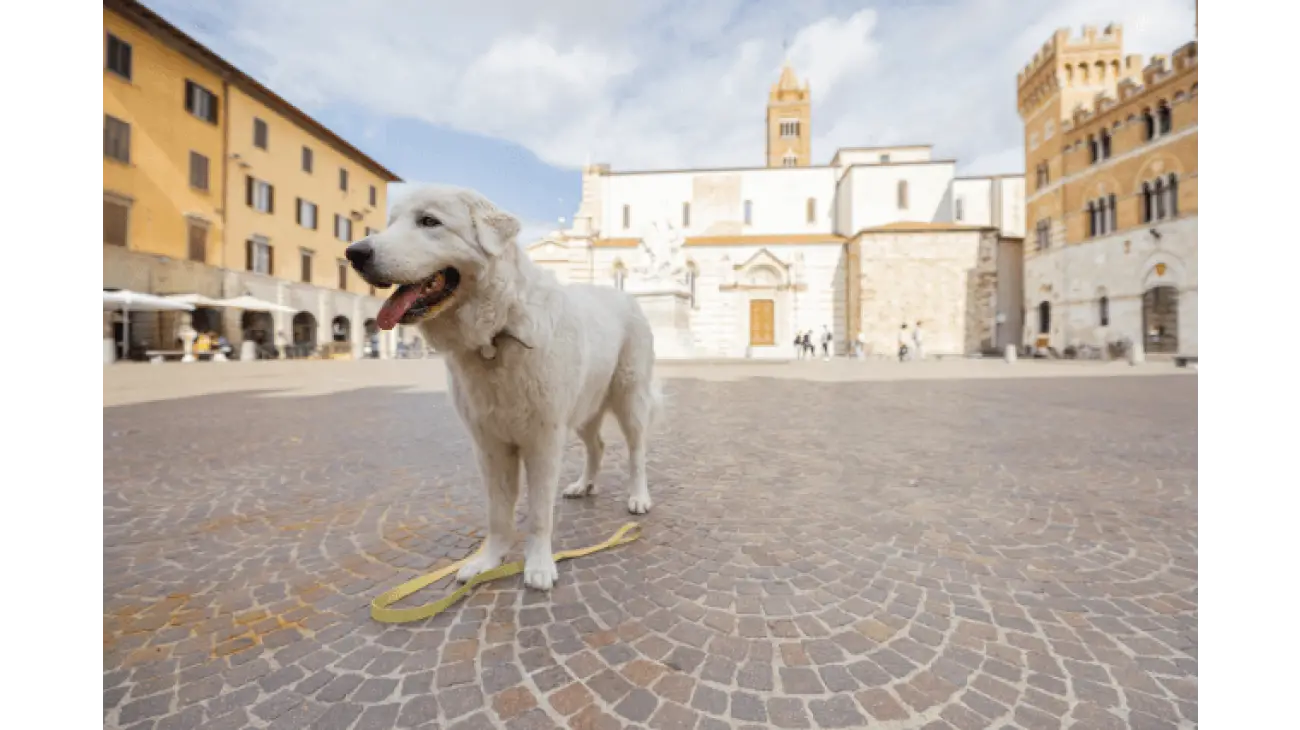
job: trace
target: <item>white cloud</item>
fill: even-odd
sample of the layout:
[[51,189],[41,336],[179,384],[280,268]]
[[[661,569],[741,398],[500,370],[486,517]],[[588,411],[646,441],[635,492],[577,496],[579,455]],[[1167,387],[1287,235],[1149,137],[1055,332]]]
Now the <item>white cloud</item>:
[[1168,53],[1192,36],[1193,6],[1185,0],[1024,2],[1020,0],[881,3],[869,10],[846,0],[806,0],[800,3],[658,0],[598,3],[581,0],[504,0],[488,3],[400,0],[375,5],[365,0],[230,0],[221,30],[202,38],[294,101],[309,106],[330,103],[358,105],[383,115],[411,117],[458,130],[498,137],[524,146],[551,164],[574,168],[589,158],[627,169],[763,164],[765,94],[777,77],[788,39],[790,60],[813,88],[814,161],[825,163],[840,145],[934,143],[937,155],[957,158],[963,173],[1020,171],[1022,130],[1015,109],[1015,75],[1056,28],[1124,22],[1127,53]]

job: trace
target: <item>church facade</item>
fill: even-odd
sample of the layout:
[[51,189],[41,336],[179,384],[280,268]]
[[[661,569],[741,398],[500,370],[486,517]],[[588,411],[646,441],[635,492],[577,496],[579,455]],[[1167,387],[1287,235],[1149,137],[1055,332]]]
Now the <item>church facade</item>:
[[787,65],[768,97],[765,167],[624,172],[599,164],[584,169],[581,203],[571,226],[528,246],[529,257],[564,281],[624,287],[645,240],[669,229],[681,242],[689,335],[695,358],[790,358],[797,333],[811,331],[816,342],[827,328],[834,334],[836,353],[845,353],[860,333],[868,355],[895,357],[900,325],[922,323],[926,355],[972,355],[1021,344],[1024,318],[1021,284],[1025,211],[1023,176],[957,177],[955,160],[934,158],[929,145],[839,149],[827,165],[811,165],[811,92]]

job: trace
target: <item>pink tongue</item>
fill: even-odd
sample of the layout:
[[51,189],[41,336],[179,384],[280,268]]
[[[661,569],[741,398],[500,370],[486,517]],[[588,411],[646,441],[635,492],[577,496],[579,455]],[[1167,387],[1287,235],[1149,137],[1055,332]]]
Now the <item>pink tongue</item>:
[[377,323],[380,329],[387,331],[392,329],[399,323],[401,319],[417,300],[420,294],[420,287],[413,285],[405,285],[400,287],[382,306],[377,318]]

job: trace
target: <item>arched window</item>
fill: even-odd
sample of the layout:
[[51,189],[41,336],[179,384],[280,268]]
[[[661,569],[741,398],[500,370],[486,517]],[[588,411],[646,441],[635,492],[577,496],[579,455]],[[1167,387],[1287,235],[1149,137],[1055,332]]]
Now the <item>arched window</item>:
[[1088,83],[1090,79],[1089,78],[1089,66],[1085,63],[1079,63],[1079,73],[1080,81],[1084,83]]
[[1164,220],[1166,212],[1165,202],[1165,191],[1163,179],[1157,178],[1154,186],[1155,220]]
[[1178,179],[1176,174],[1170,173],[1167,178],[1168,182],[1168,210],[1170,218],[1178,216]]
[[1142,187],[1142,212],[1141,219],[1143,223],[1147,223],[1151,221],[1153,208],[1152,203],[1152,193],[1150,183],[1143,182]]
[[1046,301],[1042,301],[1038,306],[1038,328],[1039,334],[1049,334],[1050,330],[1051,304]]
[[1110,194],[1107,199],[1108,215],[1107,227],[1108,231],[1113,232],[1117,229],[1117,196],[1114,194]]
[[1100,155],[1101,159],[1109,159],[1111,156],[1111,136],[1108,130],[1102,130],[1099,137],[1100,143]]
[[906,210],[908,207],[908,184],[906,180],[899,180],[897,187],[897,206],[899,210]]
[[1098,301],[1098,306],[1099,322],[1101,326],[1108,326],[1110,321],[1109,312],[1109,298],[1103,294]]
[[1087,225],[1087,236],[1090,238],[1096,236],[1097,213],[1096,208],[1094,203],[1090,201],[1087,205],[1088,222]]
[[1099,158],[1099,150],[1097,141],[1095,137],[1090,135],[1088,138],[1089,163],[1096,163]]
[[1155,118],[1149,109],[1143,110],[1142,118],[1144,129],[1144,141],[1148,141],[1154,138],[1156,133]]
[[614,286],[616,289],[623,290],[625,285],[626,275],[626,269],[624,265],[621,261],[616,261],[613,268],[613,274]]
[[1106,64],[1102,61],[1097,61],[1095,64],[1096,81],[1100,82],[1104,81],[1106,72]]
[[1158,120],[1158,134],[1163,135],[1168,134],[1172,128],[1172,110],[1167,102],[1162,101],[1159,106],[1157,114]]

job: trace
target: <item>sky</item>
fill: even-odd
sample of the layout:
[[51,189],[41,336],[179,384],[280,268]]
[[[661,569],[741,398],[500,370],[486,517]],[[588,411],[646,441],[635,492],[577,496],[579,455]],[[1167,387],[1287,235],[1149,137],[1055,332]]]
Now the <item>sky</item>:
[[[826,164],[839,147],[933,143],[936,158],[957,159],[960,175],[1023,173],[1023,133],[1015,102],[1016,75],[1056,29],[1122,23],[1126,53],[1169,53],[1194,37],[1194,0],[799,0],[493,0],[471,4],[458,0],[229,0],[199,4],[189,0],[145,0],[145,4],[411,183],[432,182],[475,188],[524,221],[521,243],[527,244],[571,218],[580,199],[582,165],[601,161],[618,170],[762,166],[765,162],[765,107],[768,90],[787,60],[812,90],[813,164]],[[401,186],[391,186],[389,199],[401,195]]]

